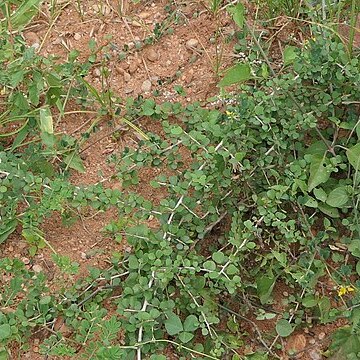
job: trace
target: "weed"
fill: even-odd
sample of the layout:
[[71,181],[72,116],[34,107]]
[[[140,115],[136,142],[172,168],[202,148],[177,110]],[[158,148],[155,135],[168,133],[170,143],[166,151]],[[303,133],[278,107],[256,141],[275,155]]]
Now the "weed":
[[[305,323],[325,324],[345,317],[351,326],[336,331],[329,351],[351,359],[358,353],[360,241],[359,209],[360,129],[358,112],[360,76],[359,55],[323,28],[313,27],[313,38],[302,48],[286,47],[283,53],[283,67],[276,73],[265,50],[245,21],[244,8],[238,4],[229,9],[237,25],[246,27],[263,59],[250,62],[245,59],[227,70],[220,82],[224,111],[203,108],[198,104],[157,103],[152,99],[127,99],[122,116],[124,122],[142,135],[136,146],[111,155],[116,176],[122,185],[122,191],[97,185],[75,186],[67,178],[68,169],[85,170],[78,152],[84,141],[56,133],[52,112],[54,106],[64,115],[68,93],[80,101],[88,97],[100,106],[98,117],[85,134],[91,132],[102,115],[118,117],[116,96],[112,94],[106,62],[98,61],[100,50],[94,42],[90,44],[92,52],[86,64],[78,64],[76,52],[70,54],[68,63],[60,65],[36,55],[33,49],[26,48],[20,36],[5,36],[1,50],[3,62],[0,77],[5,110],[0,120],[4,130],[0,154],[0,243],[19,228],[29,245],[30,256],[48,245],[54,253],[52,259],[63,272],[62,289],[53,293],[47,288],[45,274],[29,270],[19,259],[0,259],[0,274],[4,282],[0,289],[0,357],[7,359],[15,343],[24,351],[34,330],[42,329],[47,334],[39,349],[44,356],[105,359],[166,359],[165,350],[170,347],[183,358],[236,359],[247,335],[241,331],[240,321],[245,321],[258,336],[259,352],[244,355],[246,359],[280,358],[277,345]],[[68,280],[78,271],[78,264],[55,252],[41,231],[41,225],[54,211],[66,218],[88,207],[101,211],[115,207],[120,217],[103,229],[115,242],[126,241],[132,250],[123,254],[113,253],[107,269],[90,268],[88,275],[73,284]],[[144,168],[160,169],[153,177],[145,179],[154,189],[162,189],[165,195],[159,202],[143,197],[138,190]],[[282,312],[272,309],[274,288],[280,283],[286,284],[289,292]],[[82,77],[95,62],[101,69],[102,91],[98,91]],[[160,133],[144,132],[132,123],[140,117],[147,117],[161,126]],[[259,322],[274,319],[274,329],[264,338],[249,314],[250,303]],[[333,289],[322,290],[324,276],[337,286]],[[225,92],[229,84],[239,90],[231,95]],[[60,328],[70,330],[67,337]],[[174,90],[183,95],[180,86]]]

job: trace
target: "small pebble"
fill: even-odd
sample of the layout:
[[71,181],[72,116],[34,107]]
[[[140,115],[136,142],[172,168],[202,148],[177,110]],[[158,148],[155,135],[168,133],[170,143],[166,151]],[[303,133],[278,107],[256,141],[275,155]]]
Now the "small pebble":
[[14,250],[13,246],[10,245],[8,248],[9,253],[10,252],[13,252]]
[[100,13],[105,16],[106,16],[110,15],[111,11],[111,9],[108,5],[104,4],[96,4],[92,6],[94,13]]
[[141,88],[142,91],[146,93],[150,92],[151,90],[152,85],[150,80],[145,80],[142,85]]
[[151,15],[151,13],[147,12],[141,12],[138,16],[140,17],[138,18],[144,19],[149,18]]
[[36,264],[36,265],[33,266],[32,269],[35,273],[39,273],[43,271],[43,270],[41,266]]
[[84,260],[88,259],[87,258],[87,256],[85,252],[81,252],[81,258]]
[[36,33],[32,32],[29,32],[24,36],[29,45],[34,48],[37,49],[40,47],[40,39]]
[[130,88],[125,88],[124,90],[125,94],[129,94],[133,92],[134,90]]
[[322,355],[317,351],[319,350],[313,349],[309,351],[309,356],[311,360],[320,360],[322,359]]
[[195,49],[199,43],[200,42],[196,39],[189,39],[186,43],[186,47],[191,50]]
[[316,340],[314,339],[310,339],[309,342],[309,344],[314,345],[316,342]]
[[28,258],[24,257],[21,259],[24,264],[26,265],[30,263],[30,260]]
[[323,340],[325,338],[326,334],[323,332],[322,332],[318,334],[318,338],[319,340]]
[[131,79],[131,75],[129,73],[125,72],[124,71],[123,78],[124,76],[124,81],[127,82],[129,82]]
[[81,39],[81,34],[77,33],[74,34],[74,39],[77,41]]
[[131,63],[129,67],[129,73],[131,74],[135,73],[139,66],[139,64],[136,60],[132,62]]
[[155,50],[151,48],[147,53],[147,58],[149,61],[154,62],[158,60],[159,59],[159,55]]

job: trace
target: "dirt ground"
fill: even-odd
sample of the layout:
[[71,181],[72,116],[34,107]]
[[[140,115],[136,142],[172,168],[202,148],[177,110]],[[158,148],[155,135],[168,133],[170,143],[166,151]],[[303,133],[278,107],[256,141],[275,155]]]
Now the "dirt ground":
[[[237,28],[225,11],[217,19],[208,10],[203,1],[191,1],[177,2],[176,9],[166,10],[167,1],[142,1],[138,4],[123,0],[124,7],[120,10],[118,1],[81,1],[81,11],[76,0],[67,1],[57,0],[57,11],[51,14],[49,4],[45,2],[41,9],[41,14],[24,33],[28,44],[36,47],[40,53],[46,56],[55,55],[60,61],[66,59],[70,51],[75,49],[80,52],[80,59],[85,60],[91,53],[88,41],[95,40],[98,46],[102,47],[95,66],[87,80],[101,92],[110,88],[121,98],[142,96],[149,97],[156,93],[156,101],[178,101],[184,104],[199,101],[206,107],[207,100],[218,93],[219,72],[232,64],[236,56],[233,51],[234,42],[230,36]],[[45,223],[43,229],[46,239],[59,254],[66,255],[80,264],[80,276],[86,274],[88,266],[107,267],[109,254],[114,251],[122,252],[131,250],[124,244],[117,244],[100,230],[117,216],[115,209],[104,213],[81,214],[81,219],[67,229],[62,225],[60,216],[55,215]],[[106,161],[109,154],[120,151],[126,146],[131,146],[136,139],[135,134],[130,131],[119,139],[106,135],[113,131],[114,125],[103,121],[97,130],[85,144],[82,154],[86,170],[84,174],[74,173],[71,180],[77,184],[94,184],[100,181],[107,186],[121,188],[121,184],[109,179],[115,169]],[[328,336],[336,326],[332,325],[300,330],[285,341],[284,348],[300,351],[296,359],[322,359],[321,350],[326,348]],[[29,268],[38,266],[48,275],[50,288],[56,286],[53,281],[62,275],[51,259],[51,252],[47,247],[32,258],[28,259],[27,244],[15,233],[7,243],[0,246],[2,256],[16,257],[24,260]],[[70,134],[80,134],[82,126],[92,120],[90,115],[73,113],[62,118],[56,130]],[[303,35],[290,24],[280,23],[273,33],[277,52],[289,41],[290,32],[299,43]],[[21,355],[14,353],[14,357],[37,360],[45,358],[39,355],[38,340],[35,336],[30,352]],[[165,24],[165,29],[160,38],[150,45],[145,44],[160,23]],[[259,329],[266,334],[275,325],[270,321],[259,321],[252,317]],[[151,199],[160,195],[153,193],[154,189],[144,185],[140,191]],[[102,73],[105,66],[110,74],[105,84]],[[275,295],[280,301],[285,290],[278,288]],[[252,326],[244,323],[244,328],[257,337]],[[150,130],[145,118],[138,125],[144,129]],[[185,93],[179,94],[174,86],[181,87]],[[76,105],[69,103],[70,110],[77,111]],[[254,347],[255,343],[248,344],[249,349]]]

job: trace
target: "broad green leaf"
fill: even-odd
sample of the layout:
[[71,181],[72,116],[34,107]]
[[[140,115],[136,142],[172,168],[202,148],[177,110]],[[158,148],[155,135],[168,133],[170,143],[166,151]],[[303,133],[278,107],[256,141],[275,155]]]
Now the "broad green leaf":
[[304,297],[302,301],[302,305],[307,308],[310,308],[316,306],[318,304],[318,300],[312,295],[307,295],[309,296]]
[[194,334],[189,332],[183,332],[179,334],[179,338],[182,343],[186,343],[190,341],[194,338]]
[[354,256],[360,258],[360,239],[353,239],[349,245],[348,246],[348,251]]
[[288,321],[284,319],[280,319],[276,324],[276,331],[278,335],[282,337],[286,337],[290,335],[294,330],[294,328]]
[[336,207],[340,208],[348,202],[349,198],[348,191],[347,193],[347,189],[345,186],[341,186],[336,188],[330,192],[326,201],[326,202],[329,206]]
[[309,196],[307,200],[304,204],[305,206],[313,208],[318,208],[318,202],[310,196]]
[[264,304],[268,301],[271,295],[273,288],[274,287],[276,278],[272,277],[264,276],[262,276],[256,279],[257,291],[259,298],[261,303]]
[[325,143],[322,141],[318,141],[313,143],[307,148],[305,153],[311,155],[316,155],[323,154],[327,151],[327,147]]
[[315,188],[313,191],[314,194],[316,198],[317,199],[323,202],[325,202],[327,198],[327,195],[325,191],[321,188]]
[[320,203],[318,207],[320,211],[321,211],[325,214],[333,218],[338,218],[340,216],[339,213],[338,209],[330,206],[328,204]]
[[171,134],[175,135],[179,135],[183,133],[183,129],[179,126],[176,126],[171,129]]
[[293,63],[297,56],[296,51],[296,47],[294,46],[286,46],[283,52],[283,58],[284,64],[285,66],[290,64]]
[[171,312],[167,314],[168,318],[164,322],[167,333],[172,336],[178,334],[184,330],[183,327],[182,323],[179,317],[175,314]]
[[357,172],[358,171],[360,170],[360,143],[357,144],[351,148],[349,148],[346,152],[346,153],[348,160]]
[[232,6],[227,8],[228,12],[232,15],[233,19],[237,25],[241,28],[243,28],[244,24],[245,16],[245,9],[243,4],[241,3],[236,4],[238,5]]
[[188,332],[192,332],[196,330],[199,326],[199,322],[197,317],[194,315],[190,315],[185,319],[184,324],[184,330]]
[[0,325],[0,341],[2,341],[10,337],[12,332],[11,333],[11,328],[9,324],[2,324],[4,325]]
[[206,269],[210,271],[215,271],[216,269],[216,263],[215,265],[214,261],[208,260],[209,261],[205,261],[203,265],[205,269]]
[[51,296],[47,295],[48,296],[44,296],[40,299],[39,303],[42,305],[48,305],[51,301]]
[[79,155],[74,152],[72,152],[72,153],[66,156],[63,160],[69,167],[81,173],[83,173],[85,172],[85,168],[83,164],[82,160]]
[[323,156],[319,155],[313,155],[311,158],[310,170],[310,174],[308,182],[308,189],[309,193],[311,191],[320,184],[325,182],[329,179],[331,171],[327,166],[327,164],[326,153],[325,152]]
[[222,80],[219,82],[219,86],[222,87],[229,86],[238,83],[246,81],[250,79],[251,79],[251,69],[249,65],[250,64],[239,63],[227,70]]
[[217,251],[212,254],[212,259],[218,264],[222,264],[224,263],[226,259],[224,254],[222,253],[224,252]]
[[40,128],[41,132],[45,133],[52,134],[54,133],[53,122],[53,120],[51,112],[49,108],[48,107],[46,108],[41,108],[40,111]]

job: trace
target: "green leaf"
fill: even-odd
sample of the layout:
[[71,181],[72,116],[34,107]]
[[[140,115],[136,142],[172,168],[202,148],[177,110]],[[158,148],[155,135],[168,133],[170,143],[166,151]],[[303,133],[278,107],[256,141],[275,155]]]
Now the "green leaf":
[[250,79],[251,79],[251,69],[249,64],[239,63],[227,70],[222,80],[220,81],[218,86],[221,87],[229,86],[234,84],[246,81]]
[[190,341],[194,338],[194,334],[193,334],[189,332],[183,332],[179,334],[179,338],[182,343],[186,343]]
[[232,15],[233,19],[237,25],[241,28],[243,28],[244,24],[245,16],[245,9],[243,4],[242,3],[238,3],[236,6],[232,6],[227,8],[228,12]]
[[[150,360],[167,360],[166,356],[165,355],[153,354],[152,356],[151,354]],[[129,359],[130,359],[130,357],[126,358]]]
[[356,271],[359,276],[360,276],[360,260],[359,260],[356,265]]
[[184,330],[187,332],[192,332],[196,330],[199,326],[199,322],[197,317],[194,315],[190,315],[185,319],[184,324]]
[[47,107],[45,108],[41,108],[40,111],[40,128],[41,132],[45,133],[52,134],[54,133],[53,122],[53,120],[51,112],[49,108]]
[[297,48],[294,46],[286,46],[283,52],[283,56],[284,66],[288,65],[292,63],[293,63],[297,56],[296,51]]
[[4,230],[0,231],[0,244],[4,242],[16,228],[18,223],[19,222],[15,219],[16,220],[11,220],[7,225]]
[[218,251],[212,254],[212,258],[215,262],[219,264],[223,264],[225,262],[225,258],[226,259],[224,254],[223,253],[223,252]]
[[314,194],[316,198],[317,199],[323,202],[325,202],[327,198],[327,195],[325,191],[321,188],[315,188],[313,191]]
[[318,304],[318,300],[312,295],[307,295],[309,296],[304,297],[302,301],[302,305],[307,308],[310,308],[316,306]]
[[327,198],[326,203],[330,206],[334,207],[338,207],[340,208],[348,202],[349,198],[348,191],[347,193],[347,188],[344,186],[340,186],[331,191]]
[[294,330],[293,326],[286,320],[284,319],[280,319],[276,324],[276,331],[278,335],[282,337],[286,337],[290,335]]
[[203,265],[204,268],[211,271],[215,271],[216,269],[216,263],[215,265],[214,261],[208,260],[210,261],[205,261]]
[[171,134],[175,135],[179,135],[183,133],[183,129],[179,126],[176,126],[171,129]]
[[338,209],[332,207],[326,204],[322,203],[320,203],[318,207],[320,211],[321,211],[325,214],[333,218],[338,218],[340,216],[339,213]]
[[0,360],[7,360],[9,359],[9,355],[7,351],[4,347],[1,347],[0,350]]
[[354,256],[360,258],[360,239],[353,239],[349,245],[348,246],[348,251]]
[[183,327],[182,323],[180,319],[176,314],[172,313],[168,313],[167,315],[168,317],[164,322],[167,333],[172,336],[178,334],[184,330]]
[[358,171],[360,170],[360,143],[359,143],[354,146],[350,148],[346,151],[346,153],[348,160],[357,172]]
[[329,317],[329,312],[331,308],[331,303],[329,298],[328,297],[324,297],[319,300],[318,305],[320,312],[321,321],[324,323],[328,321]]
[[72,152],[63,159],[64,162],[71,168],[81,173],[83,173],[85,172],[85,168],[83,164],[83,162],[79,155],[74,152]]
[[[9,24],[11,24],[11,26],[12,30],[18,30],[19,28],[24,26],[30,22],[33,17],[38,12],[38,8],[42,0],[28,0],[26,1],[22,1],[21,5],[12,14],[10,18]],[[3,22],[6,26],[8,22],[4,20]]]
[[317,155],[313,155],[311,158],[310,170],[310,174],[308,182],[308,189],[309,193],[311,191],[320,184],[325,182],[329,179],[331,171],[329,169],[326,165],[326,152],[323,156]]
[[46,305],[50,303],[51,301],[51,296],[47,295],[48,296],[44,296],[40,299],[39,303],[42,305]]
[[264,304],[268,301],[271,295],[273,288],[274,287],[276,278],[272,277],[262,276],[256,279],[257,291],[259,298],[261,303]]
[[0,341],[4,340],[10,337],[12,332],[11,333],[11,328],[9,324],[2,324],[4,325],[0,325]]

